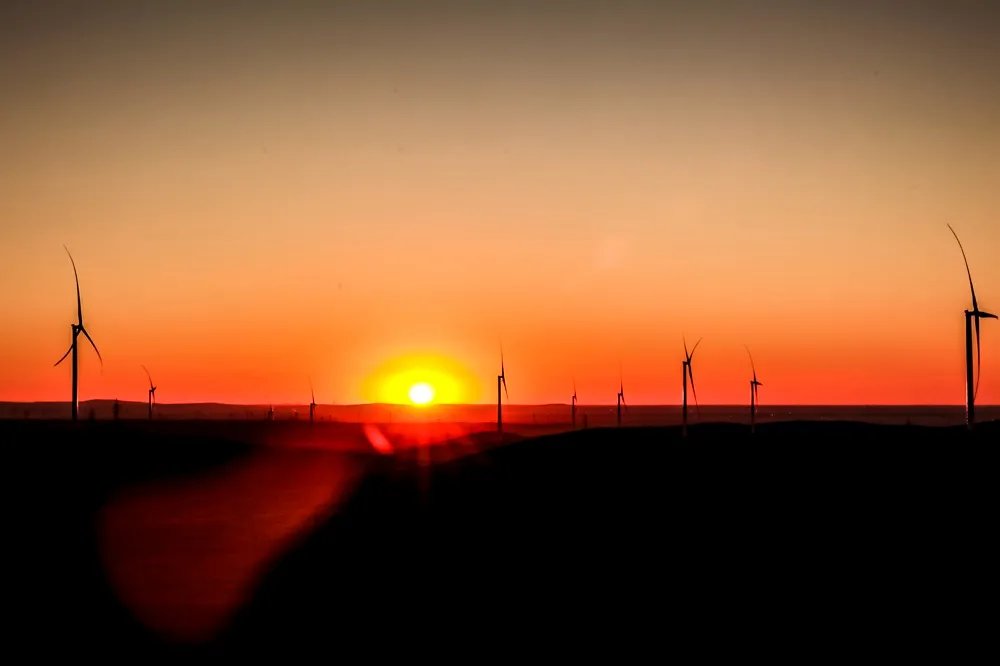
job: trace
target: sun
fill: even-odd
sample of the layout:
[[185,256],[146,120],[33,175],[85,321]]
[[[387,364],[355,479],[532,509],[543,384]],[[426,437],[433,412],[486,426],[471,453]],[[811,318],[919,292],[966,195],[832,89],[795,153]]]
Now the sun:
[[410,387],[408,395],[412,403],[416,405],[427,405],[433,400],[435,393],[434,389],[427,382],[419,382],[414,384]]
[[362,385],[361,393],[365,401],[387,404],[417,406],[446,405],[473,403],[478,399],[480,378],[459,361],[440,353],[419,351],[403,353],[391,357],[372,369]]

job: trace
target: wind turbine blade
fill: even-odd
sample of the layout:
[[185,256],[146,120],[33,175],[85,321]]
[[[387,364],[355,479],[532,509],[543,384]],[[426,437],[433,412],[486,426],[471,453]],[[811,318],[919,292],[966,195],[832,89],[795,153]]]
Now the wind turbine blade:
[[155,388],[151,379],[151,376],[146,366],[142,365],[141,366],[147,375],[148,381],[149,381],[150,389],[155,392]]
[[693,356],[697,348],[702,340],[700,337],[699,339],[695,344],[691,351],[689,358],[693,358]]
[[79,282],[77,270],[74,259],[66,246],[64,244],[64,249],[69,257],[73,268],[76,288],[78,311],[78,325],[83,326],[82,315],[82,306]]
[[509,395],[507,391],[507,388],[505,378],[502,374],[501,376],[501,380],[503,385],[505,396],[508,402],[509,402]]
[[95,350],[101,363],[102,368],[103,366],[103,359],[96,345],[91,337],[84,327],[80,327],[80,332],[82,332]]
[[73,349],[74,345],[72,342],[69,348],[65,354],[54,364],[54,367],[59,365],[70,353]]
[[752,368],[753,376],[754,381],[756,382],[756,375],[755,368],[751,352],[750,353],[749,347],[745,345],[745,347],[748,353]]
[[[697,410],[699,409],[698,405],[698,401],[693,376],[693,371],[690,364],[687,365],[688,371],[692,392],[694,398],[696,409]],[[700,416],[700,409],[699,411],[699,418]]]
[[685,359],[689,359],[690,358],[690,354],[688,351],[686,344],[686,338],[682,337],[682,340],[684,348],[685,355]]
[[[957,234],[950,224],[947,225],[959,245],[967,271],[972,299],[973,311],[978,312],[978,306],[973,284],[971,273],[966,254],[959,238]],[[977,320],[977,327],[978,325],[978,318]]]

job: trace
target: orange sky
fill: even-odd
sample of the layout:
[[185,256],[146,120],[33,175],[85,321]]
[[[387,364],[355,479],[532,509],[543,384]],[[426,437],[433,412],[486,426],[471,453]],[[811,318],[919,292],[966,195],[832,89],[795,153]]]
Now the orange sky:
[[[960,254],[944,223],[951,222],[964,239],[983,308],[1000,309],[1000,19],[996,10],[959,3],[841,3],[826,11],[783,3],[707,3],[702,10],[639,2],[547,4],[513,2],[494,5],[359,3],[228,7],[223,3],[108,4],[98,11],[55,5],[0,9],[0,205],[0,400],[68,400],[69,366],[51,367],[67,347],[75,306],[67,243],[79,266],[87,326],[106,358],[102,374],[90,349],[82,353],[81,398],[145,399],[144,363],[154,373],[160,401],[307,402],[310,375],[321,403],[381,400],[386,370],[415,355],[444,357],[468,401],[493,401],[500,340],[505,350],[511,400],[518,403],[567,402],[575,376],[582,403],[614,403],[620,362],[632,404],[678,402],[682,335],[705,338],[694,362],[701,403],[743,403],[750,374],[743,344],[753,349],[766,403],[960,403],[963,398],[963,310],[970,301]],[[1000,323],[985,322],[980,403],[1000,403]]]

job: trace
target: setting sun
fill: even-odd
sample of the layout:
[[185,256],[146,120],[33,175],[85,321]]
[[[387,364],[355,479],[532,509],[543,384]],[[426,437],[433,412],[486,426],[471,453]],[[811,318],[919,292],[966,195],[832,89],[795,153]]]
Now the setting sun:
[[428,384],[424,382],[419,382],[410,387],[409,392],[409,397],[412,402],[417,405],[424,405],[428,404],[433,400],[434,394],[434,389]]
[[371,370],[362,388],[364,398],[372,402],[403,405],[458,404],[475,402],[479,397],[477,376],[461,363],[454,359],[440,354],[423,352],[411,353],[404,352],[391,357]]

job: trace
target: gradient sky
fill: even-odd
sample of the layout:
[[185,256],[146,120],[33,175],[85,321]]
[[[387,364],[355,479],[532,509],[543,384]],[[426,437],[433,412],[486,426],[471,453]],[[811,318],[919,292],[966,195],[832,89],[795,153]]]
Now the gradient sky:
[[[155,374],[161,401],[306,402],[310,375],[321,403],[381,400],[387,368],[405,368],[408,357],[443,358],[467,401],[492,401],[502,339],[512,402],[567,402],[575,376],[582,403],[613,403],[621,363],[627,396],[633,404],[678,402],[683,338],[705,337],[694,364],[703,403],[744,403],[749,375],[744,343],[755,353],[765,403],[960,403],[963,399],[963,310],[970,302],[961,256],[945,225],[952,222],[965,242],[983,308],[1000,309],[1000,12],[984,3],[866,2],[733,2],[669,3],[610,2],[234,3],[224,2],[4,3],[0,9],[0,360],[0,400],[68,400],[69,366],[51,367],[68,346],[75,307],[67,244],[79,266],[87,326],[106,358],[103,373],[89,348],[82,355],[81,398],[146,399],[142,362]],[[980,403],[1000,403],[1000,323],[986,321]]]

